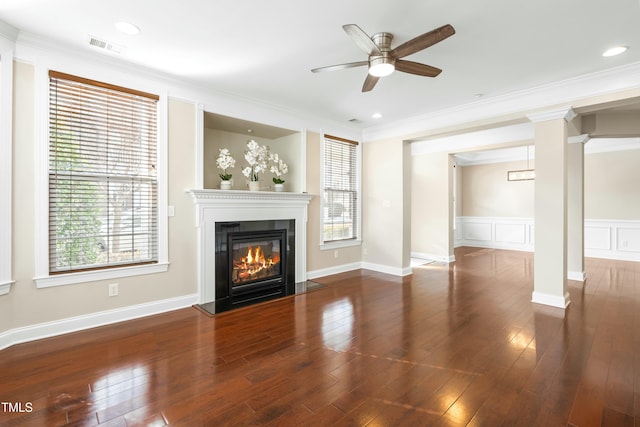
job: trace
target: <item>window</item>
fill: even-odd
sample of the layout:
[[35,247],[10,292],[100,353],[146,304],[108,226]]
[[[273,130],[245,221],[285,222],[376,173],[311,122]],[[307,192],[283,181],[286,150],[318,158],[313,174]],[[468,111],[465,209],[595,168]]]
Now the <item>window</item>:
[[323,216],[322,227],[322,240],[324,244],[353,241],[357,242],[359,238],[359,214],[360,210],[359,193],[359,149],[358,142],[324,134],[322,173],[323,198],[322,203]]
[[158,96],[134,90],[56,72],[49,71],[49,275],[154,263],[158,263],[158,179],[157,174]]

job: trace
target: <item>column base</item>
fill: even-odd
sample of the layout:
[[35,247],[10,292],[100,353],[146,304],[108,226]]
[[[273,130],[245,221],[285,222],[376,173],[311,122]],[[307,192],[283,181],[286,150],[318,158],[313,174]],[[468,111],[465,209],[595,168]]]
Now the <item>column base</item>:
[[554,295],[537,292],[534,291],[532,294],[532,302],[534,303],[541,304],[564,309],[570,304],[570,296],[568,292],[563,296]]
[[586,272],[572,271],[568,271],[567,278],[569,280],[584,282],[586,278],[587,277]]

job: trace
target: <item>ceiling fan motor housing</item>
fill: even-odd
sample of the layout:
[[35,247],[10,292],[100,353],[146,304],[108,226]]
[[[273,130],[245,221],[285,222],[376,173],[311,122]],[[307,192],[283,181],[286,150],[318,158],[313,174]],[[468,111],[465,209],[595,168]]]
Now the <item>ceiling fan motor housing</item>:
[[391,45],[393,35],[387,32],[375,33],[371,38],[373,42],[377,45],[381,55],[373,54],[369,56],[369,74],[378,77],[386,76],[392,73],[395,69],[395,58],[390,55]]

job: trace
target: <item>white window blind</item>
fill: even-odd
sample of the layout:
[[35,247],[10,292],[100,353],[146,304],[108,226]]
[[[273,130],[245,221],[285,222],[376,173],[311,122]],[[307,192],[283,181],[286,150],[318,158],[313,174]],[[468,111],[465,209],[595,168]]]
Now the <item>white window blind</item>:
[[358,166],[357,151],[358,142],[329,135],[324,135],[323,173],[323,243],[357,239],[358,221],[358,205],[357,170]]
[[159,96],[65,74],[50,70],[49,129],[49,269],[52,274],[158,262],[157,179],[157,106]]

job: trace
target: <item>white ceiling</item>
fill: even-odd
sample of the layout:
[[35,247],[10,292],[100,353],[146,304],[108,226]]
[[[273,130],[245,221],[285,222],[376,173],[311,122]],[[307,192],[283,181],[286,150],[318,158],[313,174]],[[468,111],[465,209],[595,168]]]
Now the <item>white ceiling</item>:
[[[361,122],[355,126],[366,128],[477,101],[476,94],[482,94],[485,99],[544,84],[640,61],[640,0],[540,0],[536,1],[474,0],[328,0],[312,2],[296,0],[112,0],[99,2],[83,0],[1,0],[0,19],[21,31],[18,40],[31,41],[43,38],[79,50],[108,56],[161,72],[212,90],[345,125],[353,118]],[[392,47],[447,23],[453,25],[457,34],[407,59],[443,68],[442,75],[432,79],[397,72],[381,80],[371,93],[360,93],[366,73],[365,67],[315,74],[309,71],[317,67],[367,59],[365,55],[342,30],[342,24],[355,23],[369,34],[384,31],[394,34]],[[123,49],[119,54],[97,50],[88,44],[89,35],[106,40]],[[118,32],[113,25],[118,20],[130,21],[142,29],[141,35],[128,36]],[[605,58],[600,55],[606,48],[619,44],[631,46],[628,52],[617,57]],[[383,119],[371,119],[373,112],[383,113]]]

